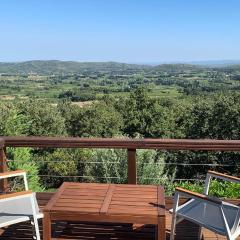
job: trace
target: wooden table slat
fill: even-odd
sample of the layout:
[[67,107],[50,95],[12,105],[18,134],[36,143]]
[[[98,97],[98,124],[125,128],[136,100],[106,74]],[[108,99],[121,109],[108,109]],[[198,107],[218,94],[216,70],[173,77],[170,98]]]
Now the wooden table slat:
[[115,185],[109,185],[108,192],[107,190],[106,196],[102,205],[102,206],[100,210],[100,214],[106,214],[108,210],[112,197],[115,187]]
[[50,211],[53,206],[58,198],[60,197],[65,188],[67,184],[68,183],[63,183],[56,193],[55,193],[46,206],[45,205],[44,211]]
[[165,203],[164,188],[162,186],[158,186],[158,192],[157,190],[158,196],[157,194],[158,208],[158,216],[164,216],[165,214]]

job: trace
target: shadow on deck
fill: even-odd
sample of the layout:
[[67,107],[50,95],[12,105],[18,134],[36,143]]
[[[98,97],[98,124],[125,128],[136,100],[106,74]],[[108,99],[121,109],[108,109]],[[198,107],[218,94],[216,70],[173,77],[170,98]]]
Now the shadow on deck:
[[[148,225],[143,228],[139,230],[133,230],[132,224],[123,224],[111,223],[101,224],[81,222],[73,222],[69,223],[65,222],[55,222],[53,228],[53,239],[64,239],[89,240],[91,239],[102,240],[155,240],[155,226]],[[0,239],[5,240],[28,240],[32,239],[32,229],[30,223],[20,223],[0,230]],[[187,221],[185,221],[177,225],[177,235],[176,240],[194,240],[198,239],[198,226]],[[52,195],[52,193],[39,193],[37,197],[40,207],[44,207]],[[203,230],[203,238],[206,240],[222,240],[226,238],[215,234],[207,230]],[[169,239],[169,234],[171,223],[171,215],[167,213],[166,229],[167,239]],[[172,204],[172,198],[166,198],[166,207],[167,209],[171,208]],[[40,229],[42,235],[42,225],[40,222]]]

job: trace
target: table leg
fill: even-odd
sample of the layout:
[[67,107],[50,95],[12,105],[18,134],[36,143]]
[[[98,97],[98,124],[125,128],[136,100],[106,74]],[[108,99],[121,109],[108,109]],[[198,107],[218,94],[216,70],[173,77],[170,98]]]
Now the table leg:
[[44,212],[43,225],[43,240],[51,240],[51,222],[50,213],[48,212]]
[[166,240],[166,222],[165,217],[158,217],[158,221],[156,235],[156,240]]

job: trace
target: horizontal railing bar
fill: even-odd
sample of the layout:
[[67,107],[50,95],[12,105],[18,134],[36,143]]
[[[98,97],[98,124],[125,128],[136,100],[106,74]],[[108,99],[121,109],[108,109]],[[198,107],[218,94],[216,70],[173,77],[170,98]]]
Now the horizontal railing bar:
[[182,139],[144,139],[114,138],[80,138],[58,137],[23,137],[3,137],[6,147],[22,147],[45,148],[107,148],[148,149],[180,150],[194,150],[201,151],[199,150],[216,151],[240,151],[240,140],[214,140],[206,139],[202,140]]

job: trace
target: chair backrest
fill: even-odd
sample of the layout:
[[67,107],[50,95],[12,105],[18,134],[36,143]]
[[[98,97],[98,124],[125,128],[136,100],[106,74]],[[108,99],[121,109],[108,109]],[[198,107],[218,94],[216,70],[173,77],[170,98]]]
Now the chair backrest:
[[[212,178],[215,178],[236,183],[240,184],[240,179],[236,177],[212,171],[208,171],[205,182],[204,190],[204,194],[207,195],[208,195],[209,192],[210,182]],[[240,228],[240,208],[239,206],[235,219],[233,226],[232,231],[234,231],[238,228]]]
[[240,178],[237,177],[224,174],[213,171],[208,171],[207,175],[206,176],[204,191],[204,194],[208,195],[209,191],[210,182],[212,178],[220,179],[225,181],[229,181],[235,183],[240,184]]
[[240,228],[240,206],[237,214],[236,217],[233,227],[233,229],[234,231],[239,228]]
[[24,180],[24,183],[25,191],[28,191],[29,190],[28,186],[27,175],[26,177],[26,172],[22,170],[15,170],[17,171],[13,171],[2,173],[0,175],[0,180],[4,179],[9,178],[15,177],[22,176]]

